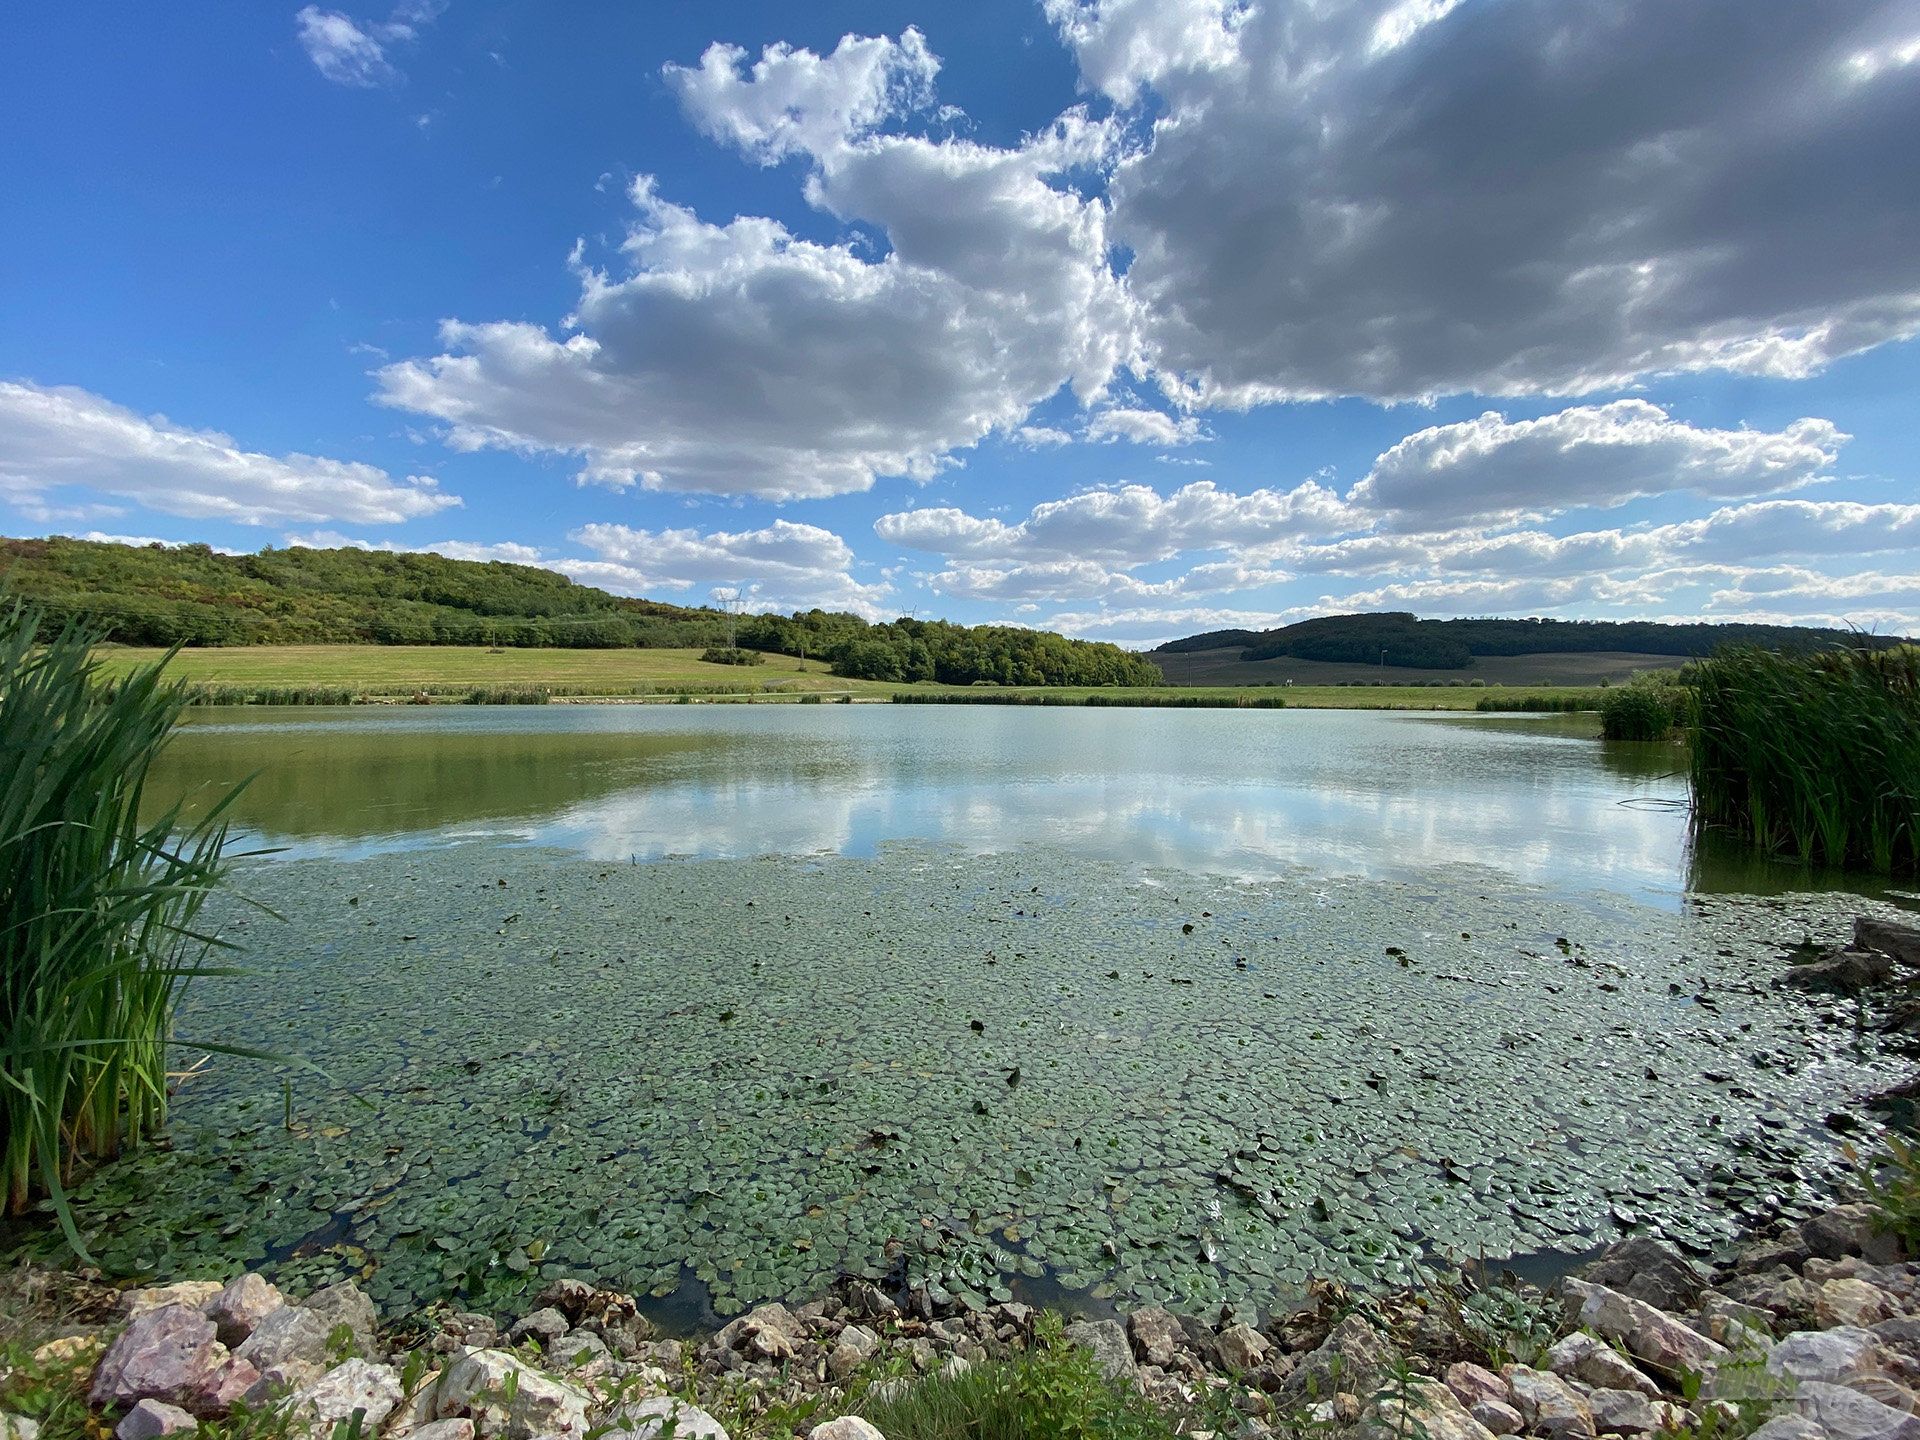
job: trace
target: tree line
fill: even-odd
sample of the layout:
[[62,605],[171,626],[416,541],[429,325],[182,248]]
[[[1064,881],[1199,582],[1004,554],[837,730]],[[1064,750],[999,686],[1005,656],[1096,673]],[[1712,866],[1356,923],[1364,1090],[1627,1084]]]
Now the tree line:
[[1317,617],[1268,631],[1236,629],[1209,632],[1162,644],[1155,653],[1186,653],[1237,648],[1246,662],[1289,656],[1301,659],[1428,669],[1466,669],[1477,657],[1559,653],[1619,652],[1697,658],[1734,644],[1800,653],[1843,646],[1883,648],[1901,643],[1897,637],[1873,637],[1827,628],[1771,625],[1539,619],[1419,619],[1408,611]]
[[49,634],[70,619],[85,619],[113,642],[132,645],[384,644],[575,648],[685,648],[793,655],[822,660],[841,676],[888,681],[1100,686],[1160,684],[1156,666],[1115,646],[1014,627],[966,626],[905,618],[877,625],[853,614],[817,610],[730,618],[720,610],[617,596],[538,567],[451,559],[436,554],[294,547],[234,555],[202,545],[141,546],[57,538],[0,540],[0,575],[40,610]]

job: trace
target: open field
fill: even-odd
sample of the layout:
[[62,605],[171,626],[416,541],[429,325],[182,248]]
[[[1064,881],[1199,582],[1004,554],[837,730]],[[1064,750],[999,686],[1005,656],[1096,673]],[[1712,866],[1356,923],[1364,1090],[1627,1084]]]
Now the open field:
[[[409,696],[421,692],[454,699],[476,690],[548,690],[567,698],[723,697],[789,701],[809,695],[885,701],[897,693],[965,699],[994,695],[1043,697],[1058,704],[1087,700],[1233,703],[1281,700],[1290,708],[1473,710],[1485,701],[1521,703],[1529,694],[1568,695],[1550,686],[1474,686],[1456,671],[1439,685],[1175,685],[1127,690],[1066,687],[1012,690],[852,680],[832,676],[823,663],[774,655],[763,666],[735,667],[703,662],[695,649],[514,649],[494,651],[479,647],[261,646],[188,649],[177,654],[172,673],[194,684],[266,690],[336,689],[376,698]],[[111,646],[103,652],[110,670],[123,670],[158,659],[162,650]],[[1380,672],[1355,666],[1367,680]]]
[[1241,661],[1242,646],[1216,650],[1148,655],[1174,685],[1255,685],[1265,683],[1328,686],[1351,682],[1371,684],[1384,680],[1412,684],[1433,679],[1442,683],[1481,680],[1489,686],[1592,685],[1621,682],[1642,671],[1675,669],[1687,662],[1685,657],[1633,652],[1558,652],[1512,656],[1481,656],[1467,670],[1384,668],[1375,664],[1325,662],[1282,657],[1250,663]]
[[[181,650],[170,673],[191,683],[282,688],[310,686],[344,687],[370,695],[403,695],[491,688],[548,688],[562,693],[626,696],[649,691],[819,692],[884,698],[900,686],[834,677],[824,663],[773,655],[761,666],[739,667],[704,662],[696,649],[489,649],[484,647],[339,645],[216,647]],[[142,647],[107,647],[103,652],[111,669],[125,669],[160,658],[164,651]]]

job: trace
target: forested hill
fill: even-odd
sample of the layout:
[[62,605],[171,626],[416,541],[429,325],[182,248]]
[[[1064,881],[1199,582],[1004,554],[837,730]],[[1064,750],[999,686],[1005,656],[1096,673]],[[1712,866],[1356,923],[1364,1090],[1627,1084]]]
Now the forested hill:
[[138,546],[58,538],[0,540],[0,586],[43,607],[52,627],[77,618],[98,626],[109,641],[133,645],[430,644],[574,648],[725,646],[731,634],[744,650],[793,654],[827,662],[841,675],[881,680],[1098,686],[1158,684],[1158,668],[1116,646],[1015,627],[958,625],[908,618],[877,625],[851,614],[821,611],[730,618],[720,611],[617,596],[538,567],[451,559],[430,553],[289,547],[233,556],[202,545]]
[[1428,669],[1465,669],[1478,657],[1608,652],[1687,657],[1704,656],[1723,646],[1741,644],[1800,651],[1842,645],[1888,646],[1902,642],[1896,637],[1877,637],[1825,628],[1744,624],[1571,621],[1547,619],[1466,619],[1422,620],[1407,611],[1319,617],[1269,631],[1225,630],[1204,633],[1162,644],[1155,652],[1172,654],[1238,649],[1244,662],[1290,656],[1298,659]]
[[104,627],[111,641],[141,645],[195,645],[365,643],[588,647],[709,644],[726,632],[719,612],[614,596],[539,567],[454,560],[434,554],[292,547],[235,555],[196,545],[143,547],[57,538],[0,540],[0,573],[13,591],[42,605],[54,621],[83,617]]

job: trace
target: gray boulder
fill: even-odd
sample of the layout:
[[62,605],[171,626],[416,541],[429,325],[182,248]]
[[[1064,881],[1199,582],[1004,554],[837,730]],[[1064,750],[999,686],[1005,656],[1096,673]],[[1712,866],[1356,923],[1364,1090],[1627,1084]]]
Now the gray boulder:
[[1673,1250],[1650,1237],[1636,1236],[1616,1242],[1580,1271],[1580,1277],[1672,1313],[1693,1309],[1707,1285],[1707,1275]]
[[150,1399],[141,1401],[121,1419],[114,1432],[117,1440],[158,1440],[164,1436],[182,1432],[191,1433],[197,1430],[198,1422],[196,1418],[178,1407]]
[[1132,1352],[1125,1329],[1116,1321],[1078,1320],[1067,1326],[1064,1335],[1068,1341],[1091,1351],[1099,1367],[1110,1379],[1137,1381],[1138,1377]]
[[668,1422],[672,1422],[672,1440],[731,1440],[728,1432],[713,1416],[698,1407],[671,1397],[657,1397],[624,1405],[609,1419],[613,1429],[608,1433],[624,1440],[660,1440]]
[[1807,1382],[1800,1386],[1791,1403],[1795,1414],[1818,1425],[1833,1440],[1920,1440],[1920,1417],[1895,1409],[1850,1388],[1817,1382]]
[[1856,948],[1875,950],[1887,955],[1899,963],[1912,968],[1920,968],[1920,929],[1901,923],[1869,917],[1857,917],[1854,923],[1853,943]]
[[1848,947],[1829,951],[1811,962],[1793,965],[1775,980],[1775,985],[1848,994],[1887,984],[1893,977],[1893,963],[1889,956],[1879,951]]

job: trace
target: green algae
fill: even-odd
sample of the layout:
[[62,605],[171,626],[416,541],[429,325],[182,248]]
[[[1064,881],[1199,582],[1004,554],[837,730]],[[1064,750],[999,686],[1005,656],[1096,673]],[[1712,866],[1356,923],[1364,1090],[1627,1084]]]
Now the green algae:
[[353,1271],[390,1310],[455,1293],[484,1305],[563,1273],[664,1297],[698,1291],[718,1312],[819,1291],[841,1272],[913,1279],[977,1303],[1041,1282],[1101,1298],[1261,1309],[1320,1274],[1367,1284],[1405,1279],[1417,1263],[1581,1251],[1655,1215],[1669,1238],[1702,1248],[1727,1239],[1747,1213],[1805,1204],[1839,1156],[1819,1117],[1893,1073],[1868,1036],[1822,1019],[1820,1002],[1771,988],[1783,945],[1838,937],[1861,902],[1847,897],[1695,898],[1677,914],[1618,900],[1565,901],[1486,878],[1441,886],[1317,878],[1250,883],[1139,869],[1051,850],[987,857],[898,844],[871,858],[604,865],[538,851],[454,849],[351,861],[277,861],[249,868],[242,888],[285,919],[234,910],[227,923],[254,973],[195,991],[181,1032],[236,1035],[322,1062],[329,1079],[224,1059],[183,1086],[169,1148],[101,1170],[75,1197],[88,1240],[110,1271],[153,1276],[259,1266],[297,1286]]

